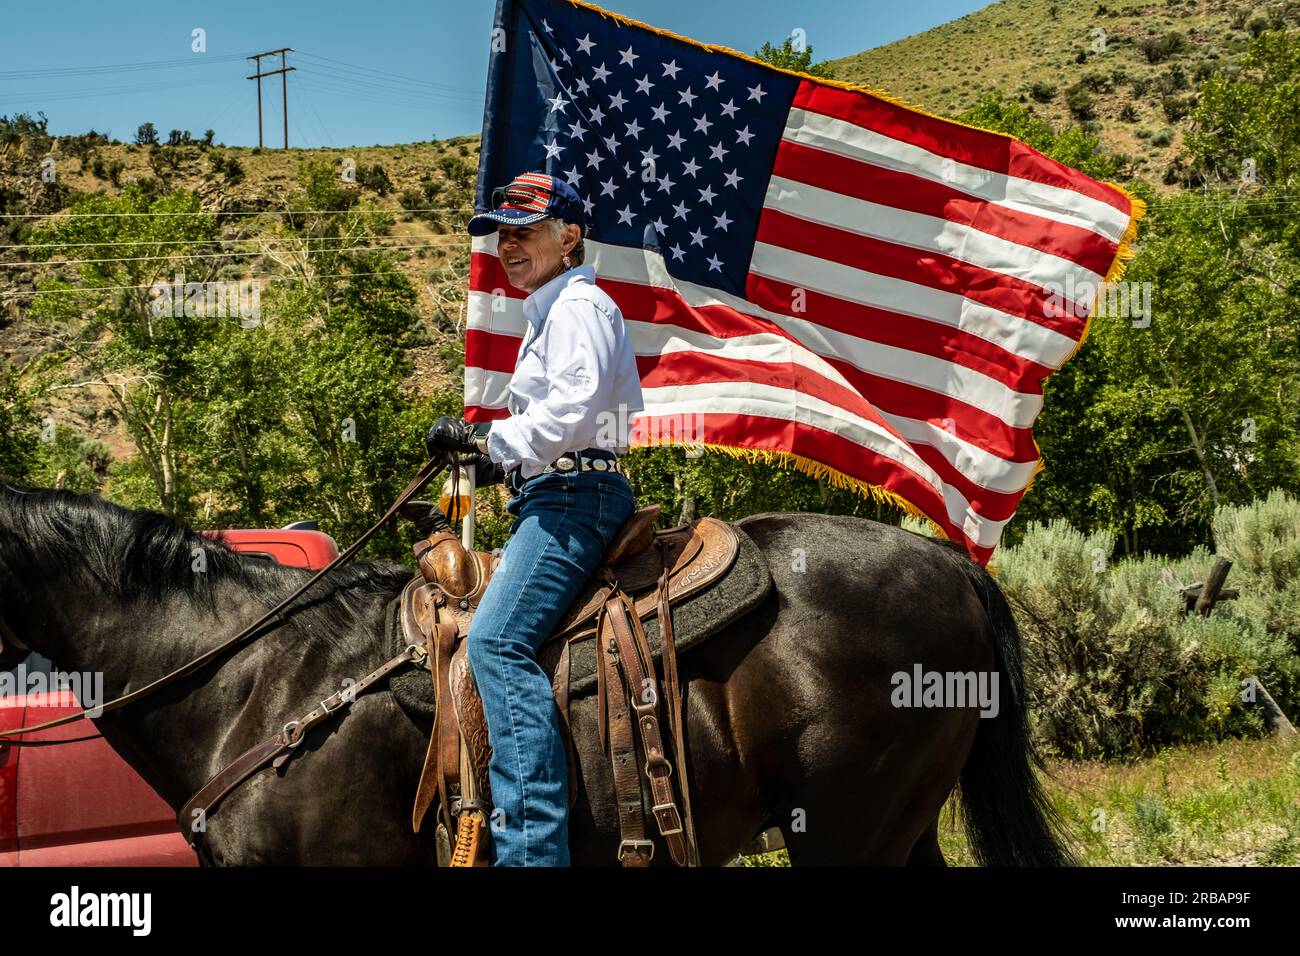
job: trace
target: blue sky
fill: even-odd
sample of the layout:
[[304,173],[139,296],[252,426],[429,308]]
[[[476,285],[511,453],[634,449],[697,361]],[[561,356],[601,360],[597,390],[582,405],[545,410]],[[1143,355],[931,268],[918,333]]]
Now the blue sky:
[[[298,51],[288,55],[289,131],[290,146],[345,146],[399,143],[480,132],[493,0],[209,0],[127,0],[121,4],[81,0],[0,0],[0,115],[44,110],[54,135],[81,133],[92,128],[129,141],[140,123],[151,120],[164,136],[172,128],[191,130],[196,137],[211,127],[227,145],[257,145],[256,83],[243,78],[254,72],[247,55],[286,46]],[[806,0],[797,6],[786,0],[608,0],[603,8],[692,38],[750,53],[802,27],[817,60],[836,58],[920,32],[986,5],[982,0]],[[263,81],[265,144],[279,146],[283,135],[280,78]],[[193,30],[205,30],[206,52],[193,52]],[[279,68],[267,58],[262,69]]]

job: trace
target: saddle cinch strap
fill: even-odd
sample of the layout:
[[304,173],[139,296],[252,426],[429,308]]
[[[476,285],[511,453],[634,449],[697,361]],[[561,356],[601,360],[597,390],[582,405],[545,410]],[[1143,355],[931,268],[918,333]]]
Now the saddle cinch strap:
[[[555,661],[552,679],[569,766],[570,807],[576,800],[576,771],[568,714],[568,666],[570,642],[588,635],[597,641],[598,722],[602,749],[612,762],[620,832],[618,858],[624,866],[648,866],[655,846],[646,836],[644,792],[638,766],[649,782],[651,816],[677,865],[700,865],[686,770],[681,697],[673,639],[672,601],[707,585],[720,571],[701,574],[692,562],[704,549],[701,530],[686,526],[653,535],[648,529],[657,507],[640,511],[625,529],[641,540],[628,542],[621,534],[582,602],[596,618],[596,633],[575,630],[575,614],[562,623],[550,641],[563,641],[548,659]],[[448,594],[440,580],[413,579],[402,596],[404,626],[424,632],[436,702],[434,724],[411,818],[416,831],[435,799],[439,803],[437,845],[442,866],[487,866],[491,811],[487,773],[491,752],[480,700],[469,672],[464,641],[468,607],[477,606],[491,569],[473,551],[466,558],[445,556],[436,565],[461,588],[467,579],[462,569],[477,565],[472,588]],[[651,610],[657,614],[661,638],[662,692],[656,680],[652,653],[639,618]],[[647,578],[631,559],[650,550],[658,553],[660,574]],[[621,568],[640,590],[650,581],[653,589],[636,603],[620,583]],[[660,703],[665,707],[676,774],[666,752],[660,720]],[[712,552],[724,551],[735,543],[727,528],[726,541],[710,540]],[[425,577],[437,577],[434,562],[420,561]],[[702,528],[710,537],[726,526],[719,522]],[[443,552],[456,550],[442,539],[434,544]],[[672,783],[675,775],[681,792],[680,811]],[[424,541],[415,550],[423,556],[432,550]],[[638,740],[646,761],[638,765]]]

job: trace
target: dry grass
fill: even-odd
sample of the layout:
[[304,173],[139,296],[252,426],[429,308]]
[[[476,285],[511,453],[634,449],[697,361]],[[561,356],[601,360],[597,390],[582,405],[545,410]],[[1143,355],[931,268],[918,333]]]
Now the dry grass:
[[[1108,151],[1133,157],[1134,175],[1158,182],[1181,145],[1189,120],[1170,121],[1164,113],[1158,81],[1177,65],[1190,84],[1179,95],[1193,92],[1198,68],[1217,69],[1236,61],[1250,34],[1232,26],[1239,10],[1249,10],[1249,20],[1266,13],[1273,4],[1228,0],[1159,0],[1090,0],[1006,0],[895,43],[829,62],[838,78],[882,89],[909,103],[943,115],[954,116],[971,107],[983,94],[996,90],[1031,103],[1036,113],[1059,126],[1071,121],[1064,91],[1090,73],[1116,77],[1108,91],[1093,93],[1101,142]],[[1150,63],[1137,47],[1141,40],[1171,32],[1182,33],[1187,49],[1159,63]],[[1056,88],[1054,96],[1044,104],[1027,96],[1035,82]],[[1152,136],[1165,128],[1173,132],[1170,143],[1153,145]],[[1104,31],[1104,51],[1092,50],[1097,30]],[[1141,93],[1133,90],[1133,80],[1151,84]],[[1126,105],[1136,113],[1129,120],[1120,117]]]

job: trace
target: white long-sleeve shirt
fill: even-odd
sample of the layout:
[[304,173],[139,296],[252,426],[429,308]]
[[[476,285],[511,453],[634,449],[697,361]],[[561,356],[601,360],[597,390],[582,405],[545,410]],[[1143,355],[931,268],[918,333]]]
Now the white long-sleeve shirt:
[[534,477],[564,452],[596,447],[619,453],[627,452],[634,414],[645,409],[634,353],[621,311],[609,296],[594,283],[595,269],[585,264],[566,271],[525,298],[522,309],[529,324],[510,383],[507,405],[510,417],[493,422],[487,440],[488,455],[508,471],[519,465],[524,478]]

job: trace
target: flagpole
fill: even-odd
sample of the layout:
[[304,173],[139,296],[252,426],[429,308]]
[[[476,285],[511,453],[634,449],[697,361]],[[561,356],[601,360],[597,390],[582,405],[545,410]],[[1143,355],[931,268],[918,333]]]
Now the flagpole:
[[467,491],[468,507],[462,522],[462,530],[461,539],[463,547],[467,550],[472,550],[475,526],[475,502],[476,496],[475,469],[471,468],[466,469],[468,487]]

